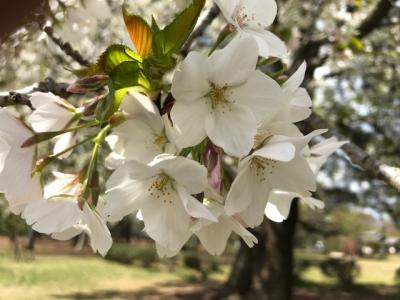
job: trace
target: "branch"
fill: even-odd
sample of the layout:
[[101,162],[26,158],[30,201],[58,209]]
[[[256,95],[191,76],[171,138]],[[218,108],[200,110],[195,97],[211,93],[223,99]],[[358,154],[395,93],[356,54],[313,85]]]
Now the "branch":
[[55,44],[57,44],[62,51],[68,56],[71,57],[74,61],[78,62],[81,66],[85,66],[85,67],[90,65],[90,62],[82,57],[82,55],[72,47],[70,43],[66,42],[64,42],[61,38],[57,37],[54,35],[54,31],[52,27],[46,26],[43,30]]
[[15,92],[9,92],[8,95],[0,96],[0,107],[5,107],[15,105],[25,105],[32,109],[33,109],[32,105],[30,101],[30,97],[24,94],[20,94]]
[[[389,185],[393,187],[400,192],[400,168],[390,166],[383,163],[376,158],[372,156],[367,153],[357,145],[353,143],[348,143],[341,148],[349,157],[353,164],[357,165],[373,177],[383,180]],[[312,130],[323,128],[329,128],[329,135],[336,136],[340,140],[346,140],[347,138],[341,134],[326,121],[316,114],[312,114],[310,118],[304,121],[304,124]]]
[[72,94],[66,91],[69,85],[65,83],[56,83],[52,78],[48,78],[43,81],[37,84],[32,87],[23,89],[19,91],[15,91],[0,93],[0,107],[4,107],[14,105],[23,105],[27,106],[32,109],[33,109],[32,105],[30,101],[30,94],[34,92],[52,93],[63,98],[67,98]]
[[[315,40],[303,37],[304,42],[297,50],[294,54],[294,59],[288,74],[292,74],[300,65],[305,60],[308,64],[306,79],[310,80],[313,76],[314,70],[323,64],[324,64],[328,57],[324,57],[318,60],[320,50],[322,46],[334,43],[335,39],[334,37],[325,37]],[[365,37],[379,27],[381,22],[388,16],[390,11],[393,6],[393,0],[380,0],[371,13],[357,28],[358,34],[358,38],[363,38]],[[312,27],[316,25],[311,23],[310,28],[305,32],[312,32]]]
[[186,56],[190,50],[191,47],[194,41],[198,38],[203,35],[208,26],[217,18],[220,12],[220,11],[217,5],[214,5],[209,11],[206,17],[202,22],[193,32],[189,37],[183,47],[181,52],[183,56]]
[[358,28],[358,37],[361,38],[365,37],[373,31],[379,26],[383,19],[385,19],[389,14],[389,12],[393,6],[394,2],[393,0],[381,0],[376,6],[372,12],[364,21]]

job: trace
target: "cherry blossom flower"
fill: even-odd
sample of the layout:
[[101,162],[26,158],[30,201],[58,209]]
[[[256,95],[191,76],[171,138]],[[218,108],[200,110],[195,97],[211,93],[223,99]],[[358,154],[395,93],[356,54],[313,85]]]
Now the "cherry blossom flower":
[[198,145],[207,135],[216,146],[222,147],[227,154],[240,157],[248,154],[252,147],[258,121],[265,118],[273,118],[280,108],[281,88],[275,81],[259,71],[255,70],[258,55],[257,46],[252,38],[242,38],[232,42],[223,49],[213,53],[210,57],[197,52],[191,52],[179,66],[174,76],[171,90],[176,101],[171,112],[171,117],[174,125],[180,133],[175,142],[182,148]]
[[281,58],[285,58],[287,55],[287,49],[284,43],[275,35],[271,32],[266,30],[273,22],[277,14],[277,5],[275,0],[215,0],[216,4],[218,5],[227,21],[230,25],[237,33],[239,37],[244,36],[251,36],[256,40],[259,50],[260,56],[267,57],[272,56]]
[[[32,94],[30,99],[35,111],[30,116],[28,120],[35,132],[39,133],[43,132],[58,131],[65,129],[67,127],[74,127],[78,122],[79,118],[75,118],[80,115],[80,111],[63,99],[50,93],[37,92]],[[59,153],[73,145],[75,141],[74,132],[68,132],[56,137],[55,139],[55,145],[53,151],[55,153]],[[67,153],[59,157],[64,158],[68,157],[69,153]]]
[[45,187],[45,198],[39,201],[27,205],[23,212],[22,216],[26,221],[28,225],[32,225],[33,229],[38,232],[51,235],[54,238],[60,240],[68,240],[81,233],[84,232],[90,236],[90,243],[93,250],[98,252],[104,257],[112,245],[112,240],[111,235],[105,223],[96,210],[92,209],[87,202],[80,204],[79,199],[81,188],[79,181],[79,177],[71,174],[55,173],[56,179],[51,183]]
[[317,130],[304,137],[294,137],[274,136],[270,138],[249,156],[240,162],[238,174],[233,182],[230,190],[227,196],[225,208],[228,215],[232,215],[237,214],[250,228],[258,225],[262,222],[264,210],[268,200],[268,196],[273,189],[294,192],[308,197],[309,191],[315,191],[316,187],[315,176],[308,163],[301,152],[312,138],[322,133],[326,130]]
[[177,157],[162,153],[147,165],[136,161],[128,161],[114,172],[107,182],[106,203],[102,213],[108,220],[113,222],[121,220],[125,216],[140,209],[143,218],[146,233],[161,246],[171,251],[180,248],[186,240],[192,218],[204,218],[216,222],[216,218],[192,195],[201,193],[207,185],[207,170],[197,162],[183,157]]
[[123,162],[124,159],[129,160],[135,160],[147,163],[154,159],[158,155],[164,153],[176,154],[177,149],[173,141],[174,130],[167,116],[162,117],[157,108],[149,98],[139,93],[128,93],[124,98],[121,107],[125,115],[126,121],[114,129],[112,134],[107,137],[107,141],[113,151],[107,160],[110,167],[114,168]]
[[21,145],[33,134],[31,130],[24,126],[24,124],[12,116],[4,109],[0,108],[0,192],[4,194],[9,203],[11,212],[19,214],[28,203],[38,200],[42,198],[42,192],[40,182],[38,176],[31,176],[35,147],[22,148]]
[[205,198],[204,203],[207,207],[218,220],[217,224],[206,219],[199,219],[191,229],[196,235],[205,249],[212,255],[221,255],[225,249],[228,240],[233,231],[242,238],[249,247],[253,247],[258,242],[256,237],[245,228],[235,217],[229,216],[225,213],[223,203],[222,197],[214,193],[210,196],[218,200],[214,200],[211,198]]
[[[294,198],[298,198],[312,209],[318,208],[320,209],[324,208],[324,203],[321,201],[312,197],[310,193],[306,196],[291,192],[279,191],[274,191],[270,194],[265,211],[266,216],[273,221],[277,222],[281,222],[287,219],[289,215],[291,204]],[[342,146],[348,142],[346,141],[339,142],[334,136],[332,138],[324,140],[310,148],[309,150],[307,146],[303,151],[303,154],[306,158],[314,174],[317,175],[320,169],[326,161],[329,156]]]

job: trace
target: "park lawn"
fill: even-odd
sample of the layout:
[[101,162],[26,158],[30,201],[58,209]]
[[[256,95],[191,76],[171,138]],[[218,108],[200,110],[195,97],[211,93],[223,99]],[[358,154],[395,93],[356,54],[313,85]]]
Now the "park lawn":
[[[132,297],[138,295],[138,299],[149,299],[140,297],[150,291],[151,299],[178,299],[173,297],[165,298],[159,298],[154,296],[174,295],[175,292],[181,292],[186,289],[189,293],[196,290],[207,291],[207,284],[191,284],[190,281],[196,276],[196,272],[182,267],[177,267],[172,271],[168,270],[166,263],[159,264],[149,269],[145,269],[137,266],[129,266],[107,261],[96,256],[85,257],[60,255],[37,255],[33,260],[28,258],[18,262],[11,259],[6,255],[0,253],[0,300],[19,299],[39,300],[56,299],[137,299]],[[395,285],[394,276],[395,270],[400,267],[400,256],[392,256],[385,260],[360,259],[358,262],[361,268],[361,275],[355,282],[361,287],[370,287],[380,294],[387,289],[392,293]],[[332,299],[317,297],[325,287],[330,287],[326,292],[332,295],[338,292],[334,280],[323,275],[316,265],[306,270],[301,277],[303,281],[308,283],[306,287],[299,287],[298,292],[314,293],[316,297],[306,298],[299,297],[299,299]],[[223,266],[223,272],[210,276],[218,284],[225,279],[229,271],[228,266]],[[327,257],[323,255],[301,253],[297,252],[296,257],[306,259],[312,257],[318,262]],[[350,298],[343,298],[341,293],[336,299],[363,299],[362,291],[355,290]],[[370,299],[381,299],[374,296]],[[192,299],[189,295],[188,299]]]
[[[357,260],[361,270],[360,276],[356,278],[356,284],[362,285],[391,286],[396,286],[395,277],[395,271],[400,268],[400,255],[395,256],[390,256],[386,259],[366,259],[362,258]],[[328,285],[335,285],[335,280],[324,275],[317,266],[313,266],[304,271],[301,277],[304,280],[310,283]],[[322,254],[308,254],[305,252],[296,252],[296,257],[306,259],[311,258],[317,261],[322,261],[326,256]]]
[[[130,293],[145,289],[152,289],[169,284],[182,285],[195,276],[194,272],[177,266],[173,272],[169,272],[164,264],[147,269],[141,267],[124,265],[107,261],[95,256],[88,257],[68,256],[36,256],[34,260],[26,260],[17,262],[4,255],[0,255],[0,299],[26,300],[66,299],[85,299],[85,296],[79,297],[75,295],[92,295],[98,293],[105,293],[108,299],[125,299],[124,293]],[[223,279],[227,271],[222,274],[210,277],[216,279]]]

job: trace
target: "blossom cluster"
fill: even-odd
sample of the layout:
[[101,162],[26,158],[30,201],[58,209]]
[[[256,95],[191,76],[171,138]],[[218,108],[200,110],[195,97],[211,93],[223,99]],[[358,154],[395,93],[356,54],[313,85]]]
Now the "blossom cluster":
[[[323,208],[323,203],[311,196],[316,190],[316,175],[328,157],[344,143],[331,138],[310,147],[309,142],[327,130],[316,130],[304,136],[295,124],[310,117],[312,103],[307,91],[300,86],[305,76],[306,66],[304,62],[293,75],[282,83],[259,70],[260,57],[285,59],[288,55],[286,47],[280,39],[266,29],[275,19],[277,8],[275,1],[235,0],[215,0],[235,35],[226,46],[207,55],[196,51],[190,52],[175,68],[168,98],[173,98],[172,105],[160,108],[146,91],[130,91],[125,94],[117,111],[106,122],[95,119],[90,101],[78,107],[50,93],[35,93],[31,95],[33,110],[25,125],[4,109],[0,109],[0,192],[4,193],[13,213],[20,214],[34,230],[60,240],[69,239],[83,232],[89,235],[93,250],[105,255],[113,243],[106,222],[115,223],[133,212],[144,222],[144,230],[155,242],[159,256],[175,256],[194,234],[209,253],[217,255],[222,253],[232,232],[238,234],[250,248],[258,241],[248,229],[260,225],[264,216],[276,222],[283,222],[288,216],[293,199],[299,198],[312,208]],[[76,148],[88,143],[93,144],[93,151],[86,166],[72,175],[55,171],[42,189],[42,171],[53,162],[68,158]],[[53,153],[41,159],[37,158],[37,143],[51,140],[54,145]],[[103,164],[112,171],[103,188],[100,183],[97,164]],[[109,150],[103,162],[100,154]]]

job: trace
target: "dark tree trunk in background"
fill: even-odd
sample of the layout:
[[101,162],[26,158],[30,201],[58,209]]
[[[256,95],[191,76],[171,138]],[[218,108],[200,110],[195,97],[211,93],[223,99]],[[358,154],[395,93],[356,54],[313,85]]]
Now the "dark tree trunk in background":
[[290,217],[284,223],[275,223],[269,220],[265,219],[262,225],[254,231],[259,241],[258,245],[250,249],[243,241],[237,255],[229,279],[223,288],[215,297],[215,299],[222,299],[233,293],[238,293],[244,299],[271,300],[291,300],[293,292],[294,240],[295,230],[298,217],[298,201],[294,200],[292,207]]
[[35,245],[36,241],[39,236],[39,233],[38,233],[32,229],[29,232],[29,237],[28,242],[26,246],[26,249],[30,251],[34,251],[35,247]]

